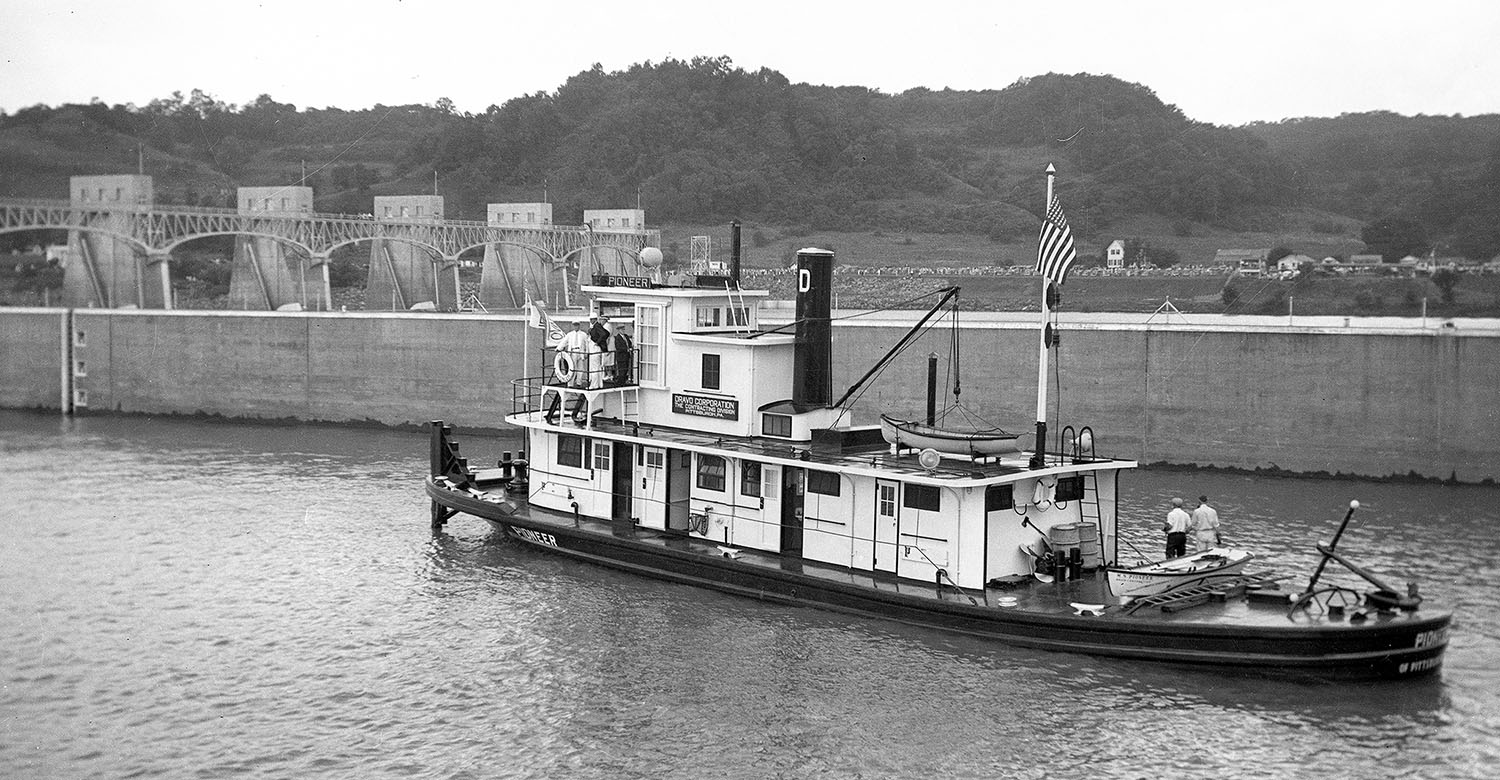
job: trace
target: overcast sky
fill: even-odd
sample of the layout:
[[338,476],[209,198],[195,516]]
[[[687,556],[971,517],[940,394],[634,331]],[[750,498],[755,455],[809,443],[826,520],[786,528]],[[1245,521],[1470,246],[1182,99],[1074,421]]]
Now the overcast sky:
[[227,103],[244,104],[263,93],[296,106],[354,108],[452,99],[462,111],[476,112],[522,94],[552,90],[596,62],[612,72],[639,62],[726,55],[744,69],[771,68],[796,83],[867,86],[894,94],[909,88],[1000,89],[1020,78],[1051,72],[1109,74],[1144,85],[1191,118],[1225,125],[1372,110],[1444,115],[1500,113],[1500,0],[1145,0],[1045,2],[785,2],[781,0],[516,3],[503,0],[262,0],[0,0],[0,108],[10,112],[31,105],[90,101],[137,104],[198,88]]

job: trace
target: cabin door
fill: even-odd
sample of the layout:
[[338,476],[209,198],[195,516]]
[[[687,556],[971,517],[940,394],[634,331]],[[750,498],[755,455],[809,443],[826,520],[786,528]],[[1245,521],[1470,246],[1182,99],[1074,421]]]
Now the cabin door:
[[892,572],[896,571],[898,558],[896,543],[899,520],[899,485],[895,482],[884,480],[876,480],[876,491],[874,537],[874,563],[876,570]]
[[733,528],[731,544],[769,551],[779,551],[782,500],[781,489],[782,466],[745,460],[740,462],[741,470],[739,504],[734,510],[736,516]]
[[642,446],[638,451],[636,478],[631,486],[635,489],[633,515],[643,527],[666,529],[667,504],[666,499],[666,449],[658,447]]
[[621,442],[614,442],[613,449],[611,484],[611,519],[617,521],[628,521],[632,518],[633,500],[632,479],[635,466],[631,444]]
[[666,481],[667,529],[686,533],[690,526],[690,497],[692,482],[692,459],[690,451],[668,450],[666,460]]
[[804,506],[805,470],[793,467],[785,469],[783,474],[781,496],[781,552],[785,557],[800,557],[803,549]]

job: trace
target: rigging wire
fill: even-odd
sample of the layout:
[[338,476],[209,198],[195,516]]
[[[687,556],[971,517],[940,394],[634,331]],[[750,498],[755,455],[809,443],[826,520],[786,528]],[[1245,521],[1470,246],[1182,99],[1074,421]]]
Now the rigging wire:
[[[841,410],[834,421],[835,425],[846,416],[881,375],[895,362],[894,358],[902,354],[918,341],[916,337],[940,325],[941,318],[924,324],[918,331],[905,337],[905,343],[898,344],[884,364],[861,386],[859,390]],[[940,293],[947,294],[947,289],[930,292],[896,304],[886,309],[875,310],[858,315],[852,315],[837,319],[851,319],[855,317],[887,310]],[[956,295],[955,301],[948,304],[956,311]]]

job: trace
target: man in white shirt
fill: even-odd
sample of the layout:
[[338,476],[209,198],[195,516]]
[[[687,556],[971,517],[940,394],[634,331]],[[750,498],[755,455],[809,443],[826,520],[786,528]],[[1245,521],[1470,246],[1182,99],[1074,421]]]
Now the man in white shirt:
[[1219,531],[1220,523],[1216,510],[1208,504],[1207,496],[1199,496],[1199,506],[1192,512],[1192,525],[1195,537],[1196,548],[1200,551],[1205,551],[1222,544]]
[[1192,525],[1192,516],[1183,508],[1184,502],[1180,497],[1172,499],[1173,508],[1168,514],[1163,529],[1166,533],[1166,558],[1180,557],[1186,554],[1186,543],[1187,533]]
[[589,366],[588,355],[591,342],[585,326],[585,320],[578,319],[573,322],[574,329],[565,335],[558,348],[559,352],[565,354],[571,368],[571,375],[567,380],[568,386],[576,388],[584,388],[588,387]]

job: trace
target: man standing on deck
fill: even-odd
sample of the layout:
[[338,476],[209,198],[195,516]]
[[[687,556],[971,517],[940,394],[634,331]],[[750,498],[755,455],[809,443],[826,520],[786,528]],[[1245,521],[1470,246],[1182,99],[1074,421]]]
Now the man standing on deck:
[[615,374],[614,380],[617,385],[630,385],[633,381],[631,375],[633,344],[630,324],[624,323],[615,334],[613,343]]
[[1210,506],[1206,496],[1199,496],[1199,506],[1192,512],[1192,525],[1195,536],[1196,547],[1198,551],[1206,551],[1222,544],[1219,532],[1220,522],[1216,510]]
[[604,384],[612,382],[613,368],[613,352],[612,348],[613,332],[609,318],[602,315],[596,318],[589,332],[589,338],[596,347],[590,351],[591,365],[591,387],[596,389]]
[[580,319],[573,322],[574,330],[566,334],[559,346],[559,350],[567,355],[572,373],[566,384],[575,388],[586,388],[588,383],[588,364],[587,360],[590,341],[584,326],[584,321]]
[[1183,508],[1184,502],[1182,498],[1174,498],[1172,502],[1173,508],[1168,514],[1163,529],[1166,533],[1166,558],[1180,557],[1185,555],[1187,533],[1192,525],[1192,516]]

